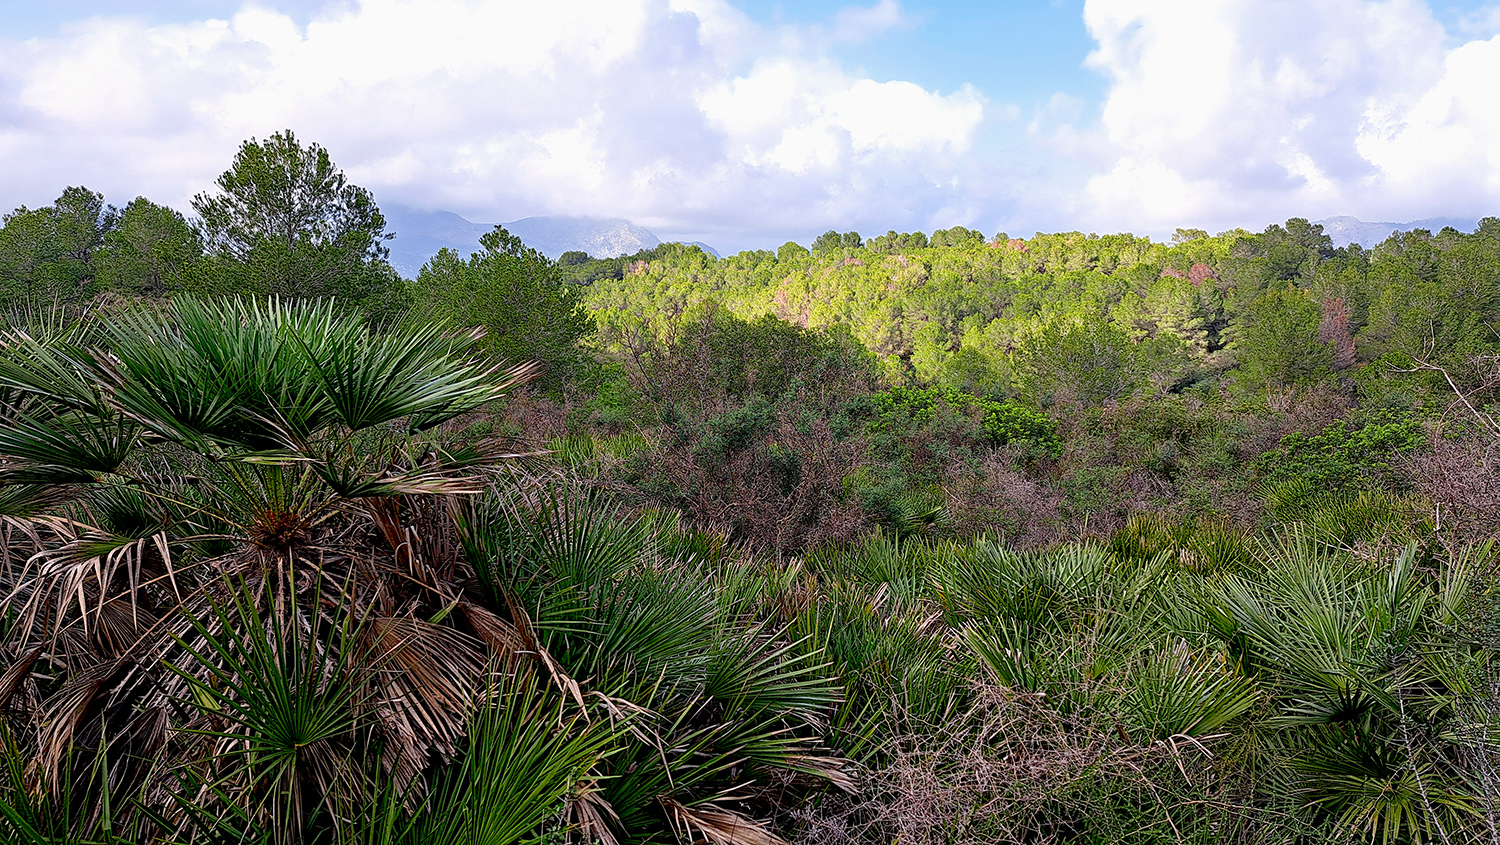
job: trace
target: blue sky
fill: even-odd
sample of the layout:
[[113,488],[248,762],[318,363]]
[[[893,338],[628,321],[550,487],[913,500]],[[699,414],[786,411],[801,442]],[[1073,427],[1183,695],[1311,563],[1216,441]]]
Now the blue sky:
[[[1038,106],[1060,90],[1096,103],[1105,88],[1102,76],[1085,68],[1082,61],[1094,44],[1082,21],[1082,0],[1035,0],[1031,2],[918,2],[901,4],[902,13],[911,23],[890,29],[866,42],[841,45],[834,52],[852,69],[862,70],[877,79],[906,79],[929,88],[951,90],[968,83],[1001,98]],[[834,19],[846,3],[821,1],[791,3],[758,1],[740,4],[751,17],[766,24],[795,22],[811,24]]]
[[0,2],[0,207],[46,203],[68,184],[87,184],[121,205],[138,193],[182,208],[225,167],[241,140],[286,128],[320,144],[382,203],[453,210],[476,220],[507,220],[540,213],[628,216],[668,237],[704,240],[730,250],[808,239],[829,227],[877,232],[968,225],[985,231],[1124,230],[1160,235],[1177,226],[1260,228],[1284,217],[1342,214],[1385,220],[1500,214],[1500,93],[1500,3],[1405,0],[1047,0],[1032,2],[680,0],[335,0],[328,2],[209,0],[57,0],[47,3]]

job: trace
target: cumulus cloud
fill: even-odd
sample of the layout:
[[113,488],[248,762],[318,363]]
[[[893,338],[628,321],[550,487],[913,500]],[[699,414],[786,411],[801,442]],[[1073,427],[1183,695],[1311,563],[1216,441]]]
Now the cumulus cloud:
[[[877,211],[908,219],[952,193],[960,158],[983,119],[984,99],[970,87],[944,94],[901,81],[878,81],[847,72],[800,34],[761,29],[724,0],[366,0],[333,8],[305,25],[248,1],[232,18],[166,26],[107,16],[77,24],[65,36],[0,44],[0,162],[9,172],[0,202],[45,202],[65,184],[88,184],[120,202],[139,192],[180,207],[224,169],[241,140],[288,128],[329,148],[341,166],[381,199],[499,219],[546,213],[616,214],[671,231],[756,233],[813,229],[832,219],[859,219]],[[894,0],[840,12],[827,38],[863,38],[904,21]]]
[[1084,21],[1099,44],[1088,62],[1108,77],[1110,86],[1100,119],[1104,158],[1081,199],[1085,215],[1110,224],[1145,229],[1192,224],[1230,225],[1345,212],[1373,220],[1492,214],[1500,204],[1500,154],[1494,141],[1500,128],[1500,97],[1492,81],[1500,76],[1500,37],[1455,44],[1426,4],[1417,0],[1201,0],[1165,3],[1154,0],[1088,0]]
[[898,81],[879,83],[869,79],[851,79],[833,66],[785,60],[758,63],[751,73],[717,85],[700,97],[699,103],[711,124],[724,132],[731,150],[742,161],[751,165],[770,164],[800,175],[812,169],[826,171],[848,160],[887,154],[935,155],[962,152],[968,145],[984,111],[981,100],[971,86],[947,97],[931,94],[913,83]]
[[834,227],[875,231],[966,225],[1019,232],[1048,228],[1166,232],[1181,224],[1219,228],[1342,213],[1378,220],[1493,214],[1500,204],[1500,19],[1485,11],[1467,14],[1446,31],[1423,0],[1086,0],[1084,22],[1097,44],[1086,62],[1107,80],[1102,103],[1079,91],[1034,92],[1039,106],[1025,112],[972,85],[937,91],[909,80],[871,78],[838,62],[838,46],[917,26],[897,0],[859,0],[817,24],[759,25],[728,0],[340,0],[296,19],[247,0],[227,19],[160,25],[110,15],[74,22],[59,36],[0,44],[0,206],[46,203],[66,184],[86,184],[120,204],[140,193],[181,208],[226,167],[241,141],[288,128],[331,149],[336,161],[383,203],[449,209],[486,221],[544,213],[625,216],[672,236],[701,237],[722,246],[769,245]]

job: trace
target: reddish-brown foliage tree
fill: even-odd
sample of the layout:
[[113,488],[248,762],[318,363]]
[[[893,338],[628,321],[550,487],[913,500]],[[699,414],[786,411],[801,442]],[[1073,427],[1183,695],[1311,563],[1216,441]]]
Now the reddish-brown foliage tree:
[[1322,319],[1319,331],[1319,341],[1331,347],[1332,368],[1336,371],[1346,369],[1355,362],[1355,343],[1349,328],[1350,313],[1342,296],[1324,300]]

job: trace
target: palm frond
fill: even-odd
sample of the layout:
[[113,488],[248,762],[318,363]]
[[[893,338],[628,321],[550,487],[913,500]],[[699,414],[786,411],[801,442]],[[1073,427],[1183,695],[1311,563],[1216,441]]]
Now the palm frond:
[[58,467],[90,474],[112,474],[124,463],[136,446],[139,428],[136,424],[122,417],[99,419],[70,413],[43,420],[24,414],[17,415],[5,426],[0,428],[0,455],[18,461],[45,466]]
[[[469,746],[461,764],[439,780],[412,824],[410,836],[402,840],[423,845],[519,841],[560,810],[564,797],[589,778],[587,773],[600,763],[619,730],[598,722],[588,723],[559,696],[542,691],[523,676],[512,676],[486,692],[487,703],[475,710],[468,732]],[[612,815],[608,808],[600,808],[601,819]]]
[[706,804],[689,807],[670,796],[662,796],[659,800],[671,823],[679,842],[689,845],[694,842],[703,841],[717,845],[788,845],[783,839],[773,833],[764,825],[732,811]]
[[177,640],[188,661],[167,667],[185,681],[192,694],[178,704],[210,714],[212,726],[189,731],[213,741],[211,757],[191,762],[198,778],[199,802],[212,802],[218,790],[248,793],[251,816],[265,820],[277,842],[297,842],[313,808],[305,803],[321,804],[334,818],[346,817],[360,790],[351,761],[356,733],[372,724],[371,706],[377,694],[370,684],[369,669],[356,660],[365,621],[345,612],[329,623],[317,612],[302,612],[293,597],[287,617],[270,616],[263,611],[244,584],[228,586],[230,601],[215,604],[209,618],[187,618],[196,636],[193,641]]

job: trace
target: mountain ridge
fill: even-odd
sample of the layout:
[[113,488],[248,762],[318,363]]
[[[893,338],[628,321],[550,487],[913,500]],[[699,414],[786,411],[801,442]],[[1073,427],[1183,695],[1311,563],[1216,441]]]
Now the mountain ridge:
[[1331,239],[1335,247],[1342,247],[1357,243],[1366,248],[1371,248],[1388,238],[1392,233],[1423,229],[1436,232],[1447,226],[1466,232],[1473,231],[1478,225],[1478,218],[1462,218],[1434,217],[1403,223],[1381,222],[1367,222],[1348,215],[1337,215],[1312,222],[1323,226],[1325,232]]
[[[555,260],[566,251],[583,251],[597,258],[626,255],[660,245],[662,240],[652,232],[625,219],[578,216],[534,216],[500,224],[531,247]],[[493,229],[495,224],[472,222],[456,213],[442,210],[430,211],[398,206],[383,209],[390,228],[397,236],[388,243],[390,250],[389,262],[405,277],[414,278],[426,262],[442,248],[452,249],[464,257],[481,250],[479,238]],[[704,244],[695,244],[716,255],[716,251]]]

